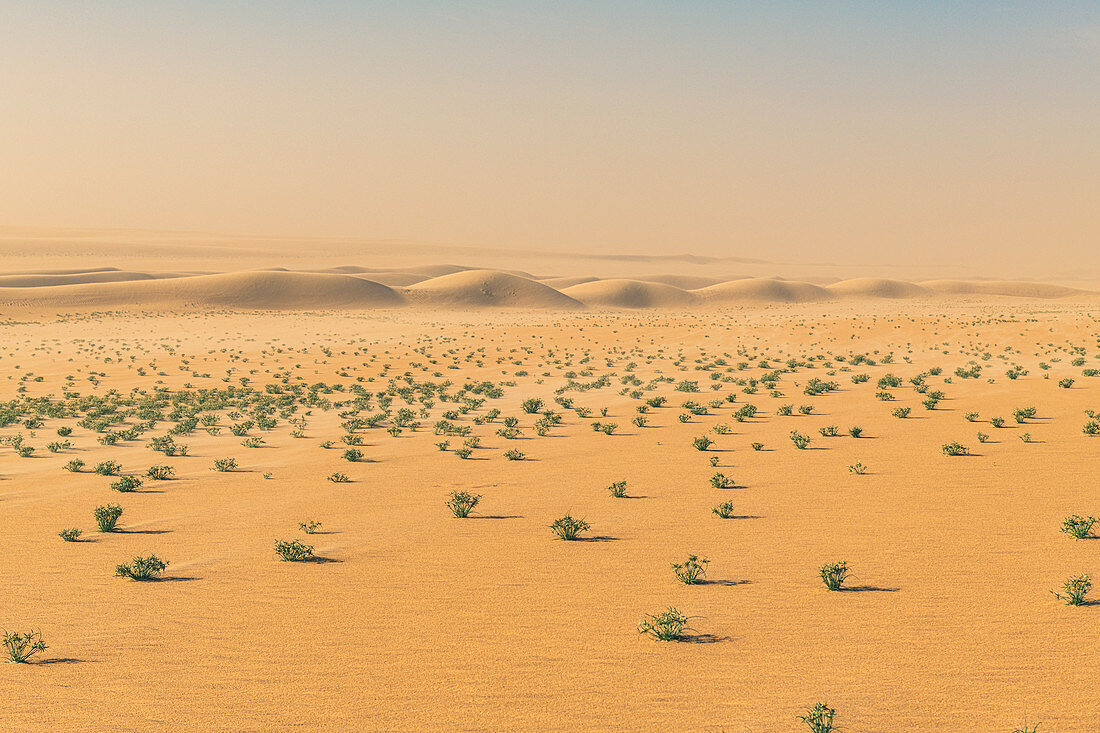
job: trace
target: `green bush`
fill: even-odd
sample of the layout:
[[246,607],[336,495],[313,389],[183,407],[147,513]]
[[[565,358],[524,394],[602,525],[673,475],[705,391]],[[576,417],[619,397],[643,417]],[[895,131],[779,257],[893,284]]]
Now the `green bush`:
[[951,442],[953,443],[942,444],[941,450],[944,455],[951,456],[961,456],[968,455],[969,451],[967,447],[957,442]]
[[124,475],[110,484],[111,488],[122,493],[127,493],[136,491],[142,484],[142,480],[136,476],[130,475]]
[[696,584],[706,575],[706,567],[709,563],[708,559],[699,557],[695,555],[689,555],[688,559],[682,563],[672,563],[671,566],[680,582],[687,585]]
[[476,505],[479,503],[481,496],[464,491],[452,491],[448,500],[447,505],[455,518],[466,518]]
[[815,705],[808,709],[805,715],[798,716],[806,725],[812,733],[830,733],[834,730],[833,723],[836,711],[819,701]]
[[116,577],[127,577],[137,581],[144,581],[152,579],[163,572],[169,563],[162,560],[152,553],[148,557],[136,556],[128,563],[119,564],[116,568]]
[[1064,601],[1067,605],[1080,606],[1085,604],[1085,599],[1092,586],[1090,577],[1087,573],[1082,575],[1071,577],[1065,581],[1063,585],[1064,593],[1059,593],[1055,591],[1050,591],[1058,598]]
[[1066,518],[1063,522],[1061,531],[1072,536],[1076,539],[1083,539],[1089,537],[1093,526],[1098,520],[1092,516],[1084,517],[1076,514]]
[[714,443],[708,436],[699,436],[694,438],[692,444],[695,449],[699,451],[707,451]]
[[58,534],[65,542],[78,542],[83,531],[77,528],[62,529]]
[[166,465],[155,465],[148,468],[146,472],[146,476],[154,480],[168,480],[174,475],[174,471],[173,467]]
[[314,550],[313,546],[306,545],[296,539],[291,541],[277,540],[273,548],[283,561],[301,561],[309,559],[314,556]]
[[626,496],[627,483],[624,479],[613,483],[607,488],[613,498],[622,498]]
[[822,565],[819,569],[820,576],[826,587],[831,591],[839,591],[849,575],[849,571],[846,561]]
[[517,449],[511,449],[503,453],[503,455],[507,460],[514,461],[521,461],[526,459],[526,455],[521,451]]
[[117,475],[121,469],[121,464],[112,460],[97,463],[93,470],[95,473],[104,476]]
[[534,414],[539,412],[542,408],[544,403],[540,398],[528,398],[522,402],[521,409],[528,414]]
[[19,632],[9,633],[5,630],[3,634],[3,643],[10,663],[27,663],[34,656],[49,648],[44,642],[40,632],[33,630],[24,633]]
[[345,474],[338,472],[334,472],[327,477],[327,480],[334,483],[346,483],[350,481],[349,477]]
[[108,505],[96,507],[94,511],[94,517],[100,532],[113,532],[123,512],[122,507],[116,504],[110,504]]
[[900,419],[905,419],[910,415],[911,411],[911,407],[900,407],[893,410],[892,413],[893,416]]
[[728,519],[734,517],[734,506],[732,501],[727,501],[717,505],[712,508],[712,513],[723,519]]
[[65,463],[64,470],[71,472],[80,472],[85,465],[84,461],[77,459],[73,459]]
[[557,537],[562,540],[572,541],[578,539],[579,533],[590,531],[590,525],[583,520],[574,518],[567,514],[553,522],[550,527]]
[[303,532],[310,535],[315,533],[322,528],[322,524],[320,522],[312,521],[308,521],[304,522],[300,522],[299,527]]
[[236,470],[238,466],[237,462],[235,458],[222,458],[218,459],[215,459],[213,463],[212,470],[220,472],[231,472]]
[[712,487],[720,489],[728,489],[736,487],[733,479],[724,475],[723,473],[718,472],[711,476],[710,483]]
[[808,435],[802,434],[796,431],[791,431],[789,436],[792,442],[797,449],[806,449],[809,445],[811,441],[810,437]]
[[638,629],[639,633],[650,636],[656,640],[667,641],[675,641],[683,638],[683,632],[690,629],[688,625],[690,618],[683,615],[675,607],[669,607],[667,611],[652,615],[647,614],[639,624]]

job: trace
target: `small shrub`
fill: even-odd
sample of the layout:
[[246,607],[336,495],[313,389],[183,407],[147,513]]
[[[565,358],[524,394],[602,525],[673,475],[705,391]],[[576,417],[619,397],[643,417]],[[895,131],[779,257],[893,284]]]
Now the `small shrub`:
[[812,733],[831,733],[834,729],[833,722],[836,711],[819,701],[815,705],[808,709],[805,715],[798,716],[806,725]]
[[455,518],[466,518],[469,514],[480,501],[481,496],[464,491],[452,491],[446,504]]
[[682,639],[684,631],[691,630],[688,625],[690,618],[683,615],[675,607],[669,607],[668,610],[654,615],[647,615],[639,624],[638,629],[640,633],[661,641],[674,641]]
[[987,442],[990,436],[983,432],[978,432],[977,437],[978,441],[983,444]]
[[338,472],[334,472],[327,477],[327,480],[334,483],[346,483],[350,481],[349,477],[345,474]]
[[780,405],[777,409],[777,415],[784,416],[788,416],[792,415],[793,409],[793,405],[786,404]]
[[313,557],[314,551],[313,546],[306,545],[297,539],[290,541],[277,540],[273,548],[283,561],[302,561]]
[[734,517],[734,506],[732,501],[727,501],[712,507],[712,513],[723,519],[728,519]]
[[714,443],[708,436],[700,436],[695,438],[694,437],[692,444],[695,449],[699,451],[707,451]]
[[1059,388],[1067,389],[1071,388],[1075,380],[1071,378],[1062,378],[1058,383]]
[[799,413],[803,415],[809,415],[813,413],[814,407],[813,405],[800,405],[798,409]]
[[174,471],[173,467],[165,465],[155,465],[148,468],[146,472],[146,476],[154,480],[168,480],[174,475]]
[[116,568],[116,577],[127,577],[136,581],[147,581],[162,573],[169,563],[160,559],[154,553],[146,557],[136,556],[128,563],[119,564]]
[[789,436],[792,442],[797,449],[806,449],[809,445],[811,441],[810,437],[808,435],[802,434],[796,431],[791,431]]
[[312,521],[308,521],[304,522],[299,522],[299,528],[305,533],[311,535],[315,533],[322,528],[322,524],[320,522]]
[[964,414],[964,418],[969,422],[973,422],[977,420],[980,414],[976,412],[969,412]]
[[76,528],[62,529],[58,534],[65,542],[78,542],[83,530]]
[[473,452],[470,448],[466,447],[462,447],[455,450],[455,455],[461,459],[465,460],[470,458]]
[[995,428],[1003,428],[1005,423],[1004,418],[1000,417],[994,417],[990,419],[990,424]]
[[116,504],[111,504],[97,507],[94,511],[94,517],[100,532],[113,532],[123,512],[122,507]]
[[822,565],[819,570],[820,576],[826,587],[831,591],[839,591],[849,575],[849,571],[846,561],[840,562]]
[[111,483],[111,488],[122,493],[127,493],[136,491],[142,484],[142,480],[136,476],[130,475],[123,475],[117,480]]
[[968,455],[969,451],[967,447],[957,442],[951,442],[953,443],[942,444],[941,450],[944,455],[951,456],[961,456]]
[[507,460],[514,461],[521,461],[526,459],[526,455],[521,451],[517,449],[511,449],[503,453],[503,455]]
[[105,476],[117,475],[121,469],[121,464],[112,460],[101,462],[94,467],[93,471],[97,474]]
[[622,498],[626,496],[627,481],[623,480],[612,483],[608,488],[608,490],[613,498]]
[[867,468],[860,462],[856,463],[848,466],[848,470],[853,473],[858,475],[862,475],[866,474]]
[[710,480],[711,486],[718,489],[728,489],[736,487],[733,479],[720,472],[713,474]]
[[717,467],[719,463],[719,458],[716,456],[711,456],[709,459],[709,463],[711,467]]
[[44,642],[40,632],[33,630],[23,633],[17,632],[9,633],[4,630],[3,635],[3,643],[10,663],[26,663],[34,656],[49,648]]
[[235,471],[238,466],[237,461],[233,458],[223,458],[219,459],[215,459],[213,463],[212,470],[220,472],[228,472]]
[[521,409],[528,414],[534,414],[539,412],[542,408],[544,403],[540,398],[528,398],[522,402]]
[[80,472],[85,465],[84,461],[77,459],[73,459],[65,463],[64,470],[71,472]]
[[1087,573],[1082,575],[1073,577],[1066,580],[1063,585],[1064,593],[1059,593],[1055,591],[1050,591],[1058,598],[1064,601],[1067,605],[1080,606],[1085,604],[1085,599],[1092,586],[1090,577]]
[[854,426],[849,429],[849,433],[852,438],[861,438],[863,430],[860,426]]
[[354,449],[347,449],[343,452],[342,457],[345,460],[351,462],[357,462],[363,458],[364,453],[360,450],[352,448]]
[[1083,539],[1089,537],[1093,526],[1098,520],[1092,516],[1084,517],[1076,514],[1066,518],[1063,522],[1061,531],[1072,536],[1076,539]]
[[576,519],[567,514],[553,522],[550,527],[557,537],[562,540],[566,540],[570,541],[578,539],[579,534],[590,530],[590,525],[583,520]]
[[824,437],[835,437],[839,435],[839,430],[838,426],[833,425],[820,428],[819,433]]
[[911,411],[911,407],[900,407],[893,410],[892,415],[899,419],[905,419],[910,415]]
[[671,565],[677,578],[684,584],[690,585],[699,583],[700,578],[706,577],[706,567],[709,562],[707,558],[700,558],[695,555],[689,555],[688,559],[682,563],[672,563]]
[[750,445],[754,451],[762,451],[764,447],[764,444],[760,442],[754,442]]

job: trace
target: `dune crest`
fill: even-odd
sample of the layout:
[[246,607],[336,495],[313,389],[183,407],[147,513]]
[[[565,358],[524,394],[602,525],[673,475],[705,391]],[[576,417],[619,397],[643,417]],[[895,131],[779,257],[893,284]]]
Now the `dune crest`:
[[562,292],[587,306],[599,306],[619,308],[660,308],[688,306],[695,303],[696,299],[694,295],[680,288],[665,284],[624,279],[609,279],[589,282],[565,288]]
[[504,272],[489,270],[468,270],[433,278],[411,286],[405,290],[410,301],[420,304],[430,304],[493,307],[553,308],[571,308],[582,307],[579,302],[557,290],[535,280]]
[[724,303],[752,302],[761,303],[800,303],[830,300],[836,297],[833,293],[822,287],[805,282],[783,281],[767,278],[752,278],[721,283],[694,291],[696,295],[706,302],[719,304]]

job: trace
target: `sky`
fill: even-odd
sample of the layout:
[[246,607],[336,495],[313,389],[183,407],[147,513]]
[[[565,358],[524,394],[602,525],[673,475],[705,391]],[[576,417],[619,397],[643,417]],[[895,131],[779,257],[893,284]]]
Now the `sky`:
[[1100,266],[1100,2],[685,0],[495,1],[96,0],[92,2],[0,1],[0,225],[146,228],[274,235],[347,236],[536,250],[729,255],[784,261],[886,264],[936,262]]

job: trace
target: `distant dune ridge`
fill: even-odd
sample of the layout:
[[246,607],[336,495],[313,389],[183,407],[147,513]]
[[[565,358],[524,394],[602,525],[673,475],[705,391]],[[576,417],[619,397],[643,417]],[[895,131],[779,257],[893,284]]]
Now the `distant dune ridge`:
[[1009,281],[933,280],[918,282],[880,278],[855,278],[824,285],[776,277],[743,278],[726,280],[695,275],[651,275],[632,278],[542,277],[520,270],[503,271],[442,264],[387,268],[351,265],[304,271],[281,267],[220,273],[130,271],[112,267],[0,273],[0,308],[11,310],[66,310],[122,308],[350,309],[412,307],[563,309],[690,309],[732,306],[758,306],[866,299],[898,300],[990,297],[1028,299],[1074,298],[1089,301],[1100,300],[1100,293],[1044,283]]

